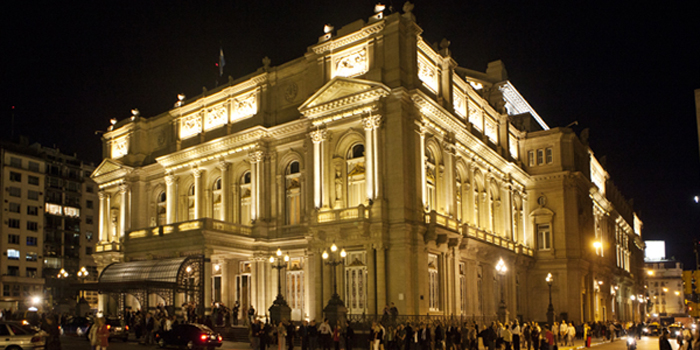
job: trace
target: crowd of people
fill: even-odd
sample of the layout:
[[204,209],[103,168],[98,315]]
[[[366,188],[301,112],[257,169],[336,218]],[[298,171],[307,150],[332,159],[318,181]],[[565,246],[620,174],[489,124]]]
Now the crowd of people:
[[583,339],[585,346],[590,347],[592,339],[612,341],[624,334],[641,336],[642,324],[624,324],[613,322],[594,322],[578,324],[564,321],[556,322],[552,325],[541,325],[536,322],[528,322],[521,324],[517,321],[503,323],[494,321],[488,326],[479,325],[474,322],[466,322],[437,320],[426,322],[396,322],[396,317],[389,313],[389,317],[383,317],[377,322],[373,322],[368,331],[357,332],[351,322],[343,327],[339,326],[333,327],[325,320],[318,325],[314,320],[297,323],[285,320],[274,326],[255,318],[250,328],[251,344],[254,350],[293,350],[295,341],[301,345],[301,350],[349,350],[353,348],[360,348],[372,350],[476,350],[480,349],[497,350],[553,350],[559,347],[574,347],[574,339]]

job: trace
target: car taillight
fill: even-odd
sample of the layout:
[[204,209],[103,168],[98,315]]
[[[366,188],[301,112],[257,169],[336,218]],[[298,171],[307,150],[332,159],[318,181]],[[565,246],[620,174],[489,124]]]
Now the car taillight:
[[127,325],[126,324],[125,328],[128,332],[129,329],[129,326]]
[[107,325],[107,328],[108,330],[111,329],[111,325]]
[[200,338],[202,341],[206,341],[208,337],[208,335],[206,334],[202,334],[200,337]]
[[219,335],[217,338],[220,343],[222,340],[222,336]]

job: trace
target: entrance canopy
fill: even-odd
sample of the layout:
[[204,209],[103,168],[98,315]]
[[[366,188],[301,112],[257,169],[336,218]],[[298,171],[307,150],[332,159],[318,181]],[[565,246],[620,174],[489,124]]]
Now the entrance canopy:
[[108,266],[103,270],[99,278],[99,284],[109,284],[113,283],[126,284],[137,282],[140,284],[155,285],[171,284],[172,288],[177,286],[178,276],[186,272],[185,262],[190,258],[186,257],[181,257],[172,259],[156,260],[136,261],[120,263],[115,263]]

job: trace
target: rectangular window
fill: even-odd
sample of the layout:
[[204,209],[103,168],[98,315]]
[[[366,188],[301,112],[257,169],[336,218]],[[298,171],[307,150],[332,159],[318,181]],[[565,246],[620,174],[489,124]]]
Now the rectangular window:
[[36,172],[40,172],[40,170],[39,163],[31,161],[28,161],[28,169],[31,171]]
[[[17,266],[9,266],[7,267],[8,275],[11,276],[19,276],[19,267]],[[16,287],[18,287],[17,285]]]
[[21,189],[17,187],[9,187],[8,190],[10,196],[17,197],[21,197]]
[[33,206],[29,205],[31,206],[27,206],[27,214],[33,216],[37,216],[38,214],[39,209],[38,206]]
[[11,170],[9,178],[11,182],[21,182],[21,174],[16,172],[12,172]]
[[16,213],[20,213],[20,209],[21,207],[19,203],[10,202],[9,205],[9,212]]
[[19,260],[20,258],[20,251],[15,249],[8,249],[7,252],[7,256],[9,260]]
[[18,219],[9,218],[8,221],[8,227],[11,228],[15,228],[19,229],[20,227],[20,220]]
[[93,248],[91,247],[86,247],[85,250],[85,254],[88,255],[92,255],[93,251]]
[[89,209],[93,209],[94,205],[92,200],[87,200],[86,203],[86,208]]
[[26,261],[38,261],[38,254],[34,252],[28,252],[26,255]]
[[93,224],[93,217],[89,215],[87,217],[86,215],[85,223],[88,224]]
[[89,185],[87,186],[86,187],[86,192],[89,193],[93,193],[94,189],[93,191],[93,186]]
[[39,177],[28,175],[28,183],[32,185],[39,185]]
[[550,146],[550,148],[546,148],[546,162],[547,164],[551,164],[553,161],[553,150]]
[[549,224],[537,224],[538,250],[551,250],[551,233]]
[[27,221],[27,230],[35,232],[38,231],[38,224],[37,222]]
[[9,234],[8,237],[8,244],[20,244],[20,236],[18,235],[13,234]]
[[535,165],[535,158],[534,151],[530,150],[529,152],[528,150],[528,165],[531,167]]
[[29,190],[28,193],[28,199],[33,200],[38,200],[39,198],[39,192],[37,191]]
[[26,239],[26,245],[29,246],[37,246],[38,242],[38,241],[37,237],[29,236]]
[[36,278],[37,276],[37,268],[29,267],[27,267],[26,270],[26,277],[32,278]]
[[10,288],[11,288],[9,284],[4,284],[3,287],[3,296],[10,296]]
[[544,162],[544,150],[542,149],[538,149],[537,152],[537,165],[542,165]]
[[12,167],[21,168],[22,166],[22,161],[20,158],[12,157],[10,159],[10,164]]

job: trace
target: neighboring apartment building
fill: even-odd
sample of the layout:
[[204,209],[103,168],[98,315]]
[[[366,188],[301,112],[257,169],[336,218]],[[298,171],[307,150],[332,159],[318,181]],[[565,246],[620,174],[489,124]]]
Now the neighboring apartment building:
[[647,317],[653,318],[664,317],[678,317],[687,316],[685,299],[686,295],[685,293],[683,263],[671,260],[665,260],[663,261],[645,261],[646,276],[645,281],[646,291],[645,296],[648,297],[648,304],[646,309]]
[[[29,145],[25,140],[23,144],[2,143],[3,167],[3,233],[7,232],[8,239],[3,241],[3,292],[5,308],[22,309],[33,305],[32,297],[41,297],[43,306],[51,306],[63,301],[71,300],[77,290],[77,283],[96,278],[96,269],[92,255],[96,241],[93,237],[96,227],[93,218],[97,216],[97,201],[96,186],[88,176],[94,169],[94,165],[83,162],[73,156],[63,154],[57,149],[43,147],[38,144]],[[85,292],[84,296],[94,309],[97,304],[96,292]],[[85,272],[78,273],[84,266],[88,276],[82,277]]]
[[[479,321],[518,317],[527,320],[545,320],[549,299],[546,275],[553,274],[552,299],[557,317],[577,321],[642,319],[643,294],[641,222],[589,148],[586,134],[578,135],[570,128],[550,128],[509,81],[502,62],[491,62],[485,72],[459,67],[445,42],[439,49],[425,42],[409,6],[404,13],[378,14],[322,36],[301,58],[273,67],[267,64],[256,72],[188,100],[180,100],[173,109],[147,119],[138,115],[116,123],[103,135],[103,161],[92,176],[99,186],[99,242],[95,257],[102,274],[98,286],[102,292],[99,307],[112,314],[125,307],[142,308],[163,304],[174,308],[191,299],[203,312],[215,301],[253,307],[263,316],[278,292],[277,273],[267,259],[279,248],[290,256],[279,287],[292,310],[292,319],[322,318],[323,309],[336,288],[352,317],[380,315],[385,305],[394,302],[403,315],[458,316]],[[334,243],[347,255],[333,268],[323,257]]]

